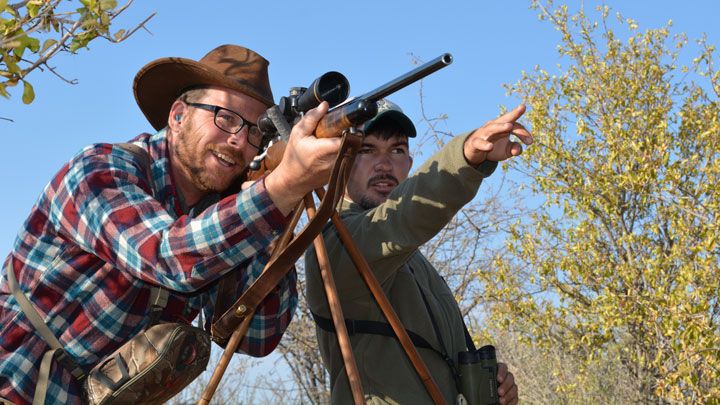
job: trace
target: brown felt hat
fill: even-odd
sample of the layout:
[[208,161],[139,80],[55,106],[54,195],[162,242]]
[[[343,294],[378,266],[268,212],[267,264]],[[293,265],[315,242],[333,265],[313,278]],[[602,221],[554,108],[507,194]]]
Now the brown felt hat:
[[138,72],[134,80],[133,89],[136,100],[140,108],[153,127],[157,130],[166,127],[170,108],[182,90],[192,86],[214,85],[232,89],[248,95],[264,103],[269,107],[274,105],[268,74],[268,61],[250,49],[234,45],[223,45],[214,49],[198,61],[176,57],[162,58],[149,63]]

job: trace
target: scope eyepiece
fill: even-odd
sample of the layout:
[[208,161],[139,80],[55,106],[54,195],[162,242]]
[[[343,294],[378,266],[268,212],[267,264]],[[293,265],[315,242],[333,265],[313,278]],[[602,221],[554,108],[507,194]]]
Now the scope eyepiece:
[[349,96],[350,87],[349,82],[345,76],[338,72],[332,71],[324,74],[315,80],[297,100],[297,111],[303,113],[318,106],[323,101],[327,101],[331,109],[343,102]]

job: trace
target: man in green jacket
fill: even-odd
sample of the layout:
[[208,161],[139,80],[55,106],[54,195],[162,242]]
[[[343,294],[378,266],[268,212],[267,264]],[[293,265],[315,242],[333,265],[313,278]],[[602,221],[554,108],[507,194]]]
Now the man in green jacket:
[[[522,105],[476,130],[453,138],[411,176],[407,177],[413,162],[408,150],[408,139],[417,135],[412,122],[395,104],[385,101],[380,104],[379,114],[364,126],[365,136],[347,183],[341,216],[405,328],[424,339],[432,348],[419,347],[418,351],[448,404],[456,403],[458,393],[456,374],[443,357],[449,357],[457,368],[458,352],[467,350],[464,323],[453,294],[432,264],[417,249],[438,233],[463,206],[474,198],[483,179],[492,174],[499,162],[520,154],[523,146],[509,139],[512,133],[528,146],[533,141],[530,133],[517,121],[526,110]],[[379,325],[388,322],[347,252],[334,227],[328,227],[323,233],[344,317],[348,321],[371,321],[372,327],[353,331],[350,338],[367,404],[411,404],[432,403],[431,398],[398,340],[378,334]],[[333,404],[353,403],[353,398],[334,329],[314,249],[309,249],[306,255],[307,299],[315,320],[321,355],[330,375]],[[498,372],[498,394],[502,405],[517,403],[517,387],[505,364],[500,364]]]

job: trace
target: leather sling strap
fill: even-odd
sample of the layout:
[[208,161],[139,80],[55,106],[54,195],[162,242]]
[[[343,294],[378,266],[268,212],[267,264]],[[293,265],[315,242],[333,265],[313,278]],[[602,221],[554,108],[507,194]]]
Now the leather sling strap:
[[39,314],[22,291],[18,284],[13,270],[11,264],[13,259],[10,259],[6,268],[9,285],[13,295],[27,318],[41,337],[52,349],[44,354],[41,363],[35,394],[33,401],[33,405],[40,405],[44,404],[47,390],[49,383],[49,376],[53,358],[57,357],[58,363],[70,371],[71,375],[80,383],[86,376],[85,373],[75,361],[67,354],[62,345],[43,320]]
[[258,307],[265,298],[288,272],[321,231],[332,215],[344,192],[346,176],[354,160],[354,152],[361,144],[361,136],[348,133],[344,137],[338,157],[340,164],[336,164],[333,169],[325,196],[316,214],[301,231],[288,245],[284,251],[270,261],[263,272],[232,306],[212,327],[213,338],[224,340],[229,338],[248,313]]

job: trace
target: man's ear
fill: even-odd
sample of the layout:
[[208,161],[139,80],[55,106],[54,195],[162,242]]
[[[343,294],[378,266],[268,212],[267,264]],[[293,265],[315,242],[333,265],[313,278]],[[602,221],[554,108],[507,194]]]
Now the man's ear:
[[168,126],[173,132],[177,132],[180,130],[183,120],[184,115],[187,111],[187,106],[184,102],[180,101],[175,101],[172,105],[169,113],[168,120]]
[[408,154],[409,161],[408,174],[411,171],[413,162],[413,157]]

